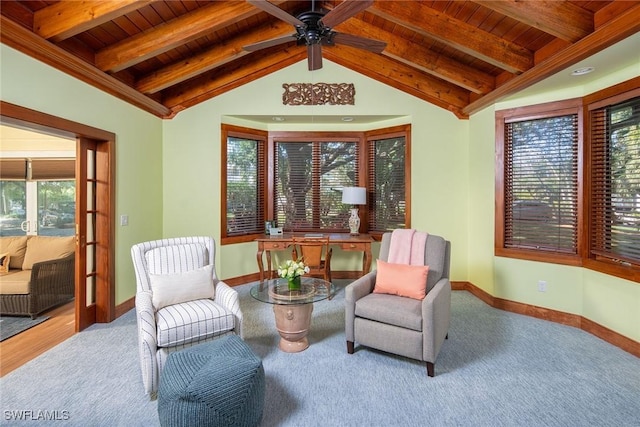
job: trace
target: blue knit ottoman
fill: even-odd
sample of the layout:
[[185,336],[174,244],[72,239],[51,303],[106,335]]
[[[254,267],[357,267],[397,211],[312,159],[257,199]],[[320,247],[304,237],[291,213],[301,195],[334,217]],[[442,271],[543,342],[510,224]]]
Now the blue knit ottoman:
[[222,338],[195,346],[170,354],[161,375],[158,392],[158,409],[159,419],[162,426],[248,426],[257,426],[261,419],[264,405],[265,387],[265,377],[262,362],[238,335],[230,335]]

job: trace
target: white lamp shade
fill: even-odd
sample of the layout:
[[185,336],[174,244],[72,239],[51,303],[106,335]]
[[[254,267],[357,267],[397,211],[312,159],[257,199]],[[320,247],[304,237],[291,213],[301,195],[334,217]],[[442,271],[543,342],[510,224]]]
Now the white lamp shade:
[[344,187],[342,191],[342,203],[345,204],[358,205],[362,205],[366,204],[366,187]]

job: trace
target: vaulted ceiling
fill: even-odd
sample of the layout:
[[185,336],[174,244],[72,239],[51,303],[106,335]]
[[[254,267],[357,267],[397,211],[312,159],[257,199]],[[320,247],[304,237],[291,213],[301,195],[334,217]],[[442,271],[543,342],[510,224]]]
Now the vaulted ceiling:
[[[99,1],[1,0],[1,42],[162,118],[171,118],[180,111],[307,58],[307,48],[293,41],[250,52],[242,46],[296,34],[294,26],[254,5],[263,1],[170,1],[138,0]],[[640,1],[575,1],[541,0],[411,1],[375,0],[363,10],[333,27],[336,32],[383,41],[387,44],[381,54],[343,44],[321,47],[324,58],[445,109],[463,118],[513,93],[528,87],[640,31]],[[342,0],[320,1],[269,1],[294,17],[313,8],[327,13],[340,5]],[[345,0],[356,3],[362,0]]]

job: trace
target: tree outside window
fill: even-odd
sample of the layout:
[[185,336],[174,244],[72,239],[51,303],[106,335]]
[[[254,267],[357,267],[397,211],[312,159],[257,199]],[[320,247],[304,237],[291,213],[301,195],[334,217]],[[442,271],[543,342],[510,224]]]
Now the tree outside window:
[[230,134],[226,136],[225,143],[226,148],[224,159],[226,177],[224,181],[226,185],[226,193],[223,202],[225,231],[222,236],[238,236],[259,233],[264,229],[264,203],[263,192],[264,180],[262,171],[264,158],[265,144],[264,140]]
[[276,142],[275,185],[274,210],[277,214],[277,224],[287,231],[305,231],[318,230],[341,231],[348,227],[348,206],[341,205],[341,188],[355,186],[358,182],[358,144],[354,142]]
[[592,205],[591,218],[593,233],[591,241],[590,257],[597,260],[604,260],[628,266],[635,265],[640,267],[640,96],[625,101],[592,109],[591,114],[591,145],[593,164],[591,177],[592,189],[591,199],[599,202]]
[[369,221],[369,229],[383,232],[407,226],[407,201],[406,174],[407,144],[405,135],[399,135],[391,138],[375,139],[369,141],[369,162],[370,166],[369,177],[369,206],[370,210]]
[[495,251],[497,255],[551,262],[559,262],[575,265],[579,264],[580,226],[580,193],[582,186],[579,179],[580,128],[583,124],[580,99],[500,111],[496,113],[496,210]]

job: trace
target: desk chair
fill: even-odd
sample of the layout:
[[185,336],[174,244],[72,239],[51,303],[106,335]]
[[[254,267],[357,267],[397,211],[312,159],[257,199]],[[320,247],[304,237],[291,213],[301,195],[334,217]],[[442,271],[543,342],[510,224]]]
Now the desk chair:
[[313,277],[320,277],[331,283],[331,268],[330,264],[331,260],[332,250],[329,246],[329,236],[318,238],[306,238],[302,237],[293,239],[292,259],[297,260],[302,258],[310,270],[309,275]]

